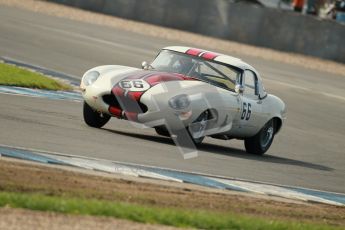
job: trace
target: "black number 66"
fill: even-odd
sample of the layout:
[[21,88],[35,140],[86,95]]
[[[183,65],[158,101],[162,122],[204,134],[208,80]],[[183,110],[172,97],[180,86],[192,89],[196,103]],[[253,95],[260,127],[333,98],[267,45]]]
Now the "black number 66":
[[241,116],[242,121],[243,120],[246,119],[244,120],[249,120],[251,116],[251,105],[249,102],[248,104],[245,102],[243,102],[243,108]]

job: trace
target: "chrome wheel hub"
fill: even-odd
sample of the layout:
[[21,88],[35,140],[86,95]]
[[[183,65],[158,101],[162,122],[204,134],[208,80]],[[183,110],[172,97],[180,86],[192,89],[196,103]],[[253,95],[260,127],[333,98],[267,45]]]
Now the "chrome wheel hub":
[[274,131],[274,130],[272,126],[268,126],[267,128],[266,126],[261,139],[261,144],[263,148],[266,148],[268,144],[269,144],[273,137]]
[[206,130],[207,124],[208,112],[205,112],[203,116],[200,118],[194,123],[190,126],[190,132],[193,138],[196,140],[200,138],[203,138],[205,130]]

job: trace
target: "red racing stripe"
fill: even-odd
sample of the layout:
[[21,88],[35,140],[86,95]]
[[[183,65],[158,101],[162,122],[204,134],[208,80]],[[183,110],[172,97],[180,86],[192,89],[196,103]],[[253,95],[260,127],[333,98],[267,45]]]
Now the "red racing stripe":
[[123,96],[124,94],[124,90],[120,87],[117,85],[112,89],[113,94],[116,96]]
[[129,91],[127,95],[127,97],[138,102],[139,102],[140,99],[144,92],[140,91],[140,92],[133,91]]
[[192,55],[193,56],[197,56],[201,54],[203,52],[205,52],[203,50],[194,48],[190,48],[192,49],[188,49],[186,52],[186,54]]
[[148,76],[148,77],[144,79],[147,83],[149,83],[151,87],[159,83],[163,82],[172,81],[176,81],[183,80],[185,79],[184,75],[177,74],[163,73],[159,73],[154,75]]
[[221,54],[211,52],[207,52],[203,54],[202,55],[201,57],[208,60],[213,60]]

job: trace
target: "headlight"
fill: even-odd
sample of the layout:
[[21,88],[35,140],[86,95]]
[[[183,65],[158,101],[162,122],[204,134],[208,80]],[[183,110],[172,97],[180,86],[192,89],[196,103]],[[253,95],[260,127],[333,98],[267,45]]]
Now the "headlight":
[[100,75],[101,74],[97,71],[93,71],[89,72],[84,76],[83,81],[84,85],[87,86],[91,85],[93,83],[97,80]]
[[178,95],[172,98],[168,101],[170,107],[176,110],[181,110],[186,108],[190,105],[190,101],[188,95],[184,94],[180,95]]

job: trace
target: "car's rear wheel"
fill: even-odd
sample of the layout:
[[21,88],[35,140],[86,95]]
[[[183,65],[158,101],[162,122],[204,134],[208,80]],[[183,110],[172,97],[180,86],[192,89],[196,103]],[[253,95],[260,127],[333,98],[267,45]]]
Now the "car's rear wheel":
[[258,155],[263,155],[270,147],[273,141],[275,132],[274,124],[274,120],[273,119],[269,121],[265,124],[265,125],[259,132],[259,133],[252,137],[244,139],[245,148],[248,153],[250,153]]
[[110,120],[111,116],[107,115],[108,114],[103,114],[96,111],[85,102],[84,101],[83,110],[83,114],[84,120],[87,125],[92,127],[99,128],[103,126]]

